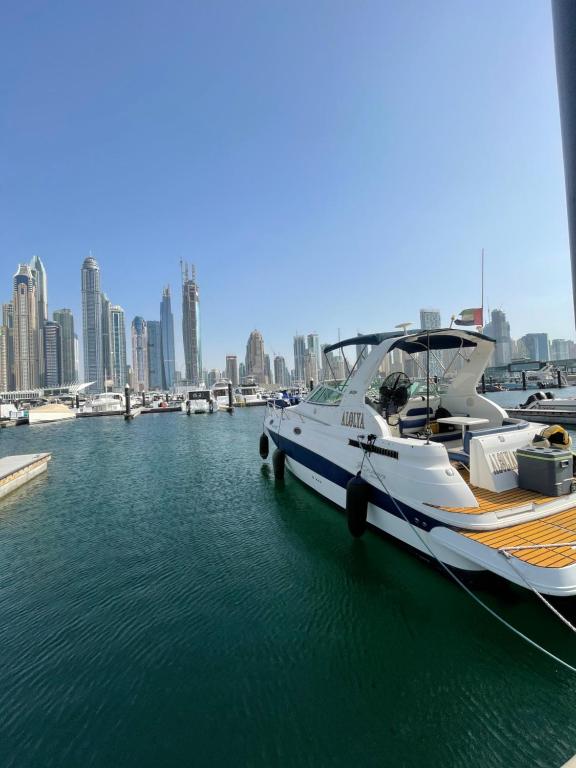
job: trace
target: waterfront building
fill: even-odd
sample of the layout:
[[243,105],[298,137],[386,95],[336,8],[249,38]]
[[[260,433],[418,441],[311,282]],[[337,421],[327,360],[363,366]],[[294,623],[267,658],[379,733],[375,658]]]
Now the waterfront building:
[[133,320],[131,326],[132,348],[132,365],[133,389],[138,392],[149,391],[148,368],[148,345],[147,322],[140,316],[136,316]]
[[8,353],[8,329],[5,325],[0,325],[0,392],[4,392],[9,391],[9,376]]
[[34,255],[29,264],[35,284],[37,324],[38,375],[38,379],[40,386],[46,385],[45,378],[43,343],[43,325],[48,319],[47,273],[43,263],[39,256]]
[[316,374],[312,377],[317,384],[319,379],[321,368],[321,352],[319,338],[318,334],[312,333],[307,335],[307,354],[311,359],[308,364],[311,370]]
[[216,382],[221,379],[221,372],[216,369],[212,369],[206,372],[205,380],[207,387],[210,388],[214,386]]
[[567,212],[571,258],[574,313],[576,317],[576,4],[571,0],[552,0],[552,12],[561,128],[567,204]]
[[570,358],[571,344],[570,340],[558,339],[553,339],[550,344],[550,359],[553,361],[562,360],[566,360]]
[[7,330],[7,369],[8,383],[7,387],[8,391],[15,390],[14,357],[14,305],[10,302],[2,304],[2,324]]
[[530,333],[525,335],[521,339],[527,352],[528,359],[536,361],[544,362],[549,360],[549,350],[548,333]]
[[196,279],[195,269],[193,264],[190,277],[187,264],[183,269],[182,325],[183,331],[183,340],[186,374],[186,378],[189,384],[196,386],[200,383],[202,368],[202,362],[200,328],[200,308],[199,289]]
[[112,349],[111,324],[111,316],[110,312],[111,306],[111,302],[103,291],[101,297],[101,323],[102,345],[102,363],[105,388],[109,386],[113,386],[113,372]]
[[163,374],[162,343],[161,326],[160,321],[152,320],[147,322],[147,345],[148,367],[148,382],[150,390],[160,390],[165,389]]
[[112,353],[112,371],[113,387],[116,389],[122,389],[129,380],[127,374],[126,340],[125,323],[125,314],[123,308],[117,304],[110,307],[110,321]]
[[75,355],[75,344],[74,321],[71,310],[66,308],[53,311],[53,321],[60,325],[61,347],[61,384],[70,384],[77,381],[77,377]]
[[102,363],[102,330],[101,326],[102,314],[100,283],[100,272],[98,262],[91,255],[84,260],[81,270],[82,300],[84,382],[94,382],[88,390],[94,392],[102,392],[104,388],[104,371]]
[[239,383],[243,383],[246,377],[246,370],[245,363],[243,362],[239,362]]
[[253,378],[256,383],[263,386],[266,382],[265,360],[264,343],[262,335],[257,329],[251,332],[247,343],[246,352],[245,374],[246,378]]
[[56,321],[45,320],[43,327],[43,342],[44,368],[44,385],[47,387],[54,387],[63,384],[62,365],[62,338],[60,325]]
[[80,356],[79,339],[78,335],[74,332],[74,363],[75,377],[75,381],[78,382],[80,378]]
[[302,335],[295,335],[293,340],[294,358],[294,368],[296,380],[303,383],[305,379],[305,371],[306,343],[306,338]]
[[492,359],[492,366],[500,366],[509,364],[512,359],[512,340],[510,334],[510,326],[506,319],[504,311],[496,309],[491,311],[491,320],[484,327],[483,332],[488,336],[494,339],[496,343]]
[[316,355],[308,350],[307,350],[304,361],[304,381],[307,386],[309,386],[311,381],[314,384],[318,383],[319,379],[319,367],[317,361]]
[[239,378],[238,359],[236,355],[226,355],[225,377],[232,382],[233,386],[238,386],[239,382]]
[[163,287],[160,309],[161,343],[163,374],[163,388],[170,389],[174,386],[175,380],[175,358],[174,327],[173,316],[171,308],[171,299],[170,286]]
[[274,382],[271,366],[270,358],[269,354],[265,354],[264,359],[264,364],[266,384],[269,385],[273,384]]
[[284,387],[289,386],[289,377],[286,365],[285,358],[282,356],[275,356],[274,361],[274,377],[276,385],[280,387]]
[[14,360],[15,386],[17,390],[25,390],[37,388],[39,384],[38,349],[38,335],[36,285],[30,266],[21,263],[14,277],[13,305],[14,309]]

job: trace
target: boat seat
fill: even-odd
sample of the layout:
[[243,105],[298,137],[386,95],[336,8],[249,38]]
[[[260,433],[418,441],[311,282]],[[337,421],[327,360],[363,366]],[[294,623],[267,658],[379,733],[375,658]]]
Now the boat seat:
[[465,432],[463,447],[465,452],[469,454],[470,446],[470,441],[475,437],[477,437],[506,432],[516,431],[527,428],[529,426],[527,422],[521,422],[519,423],[503,425],[499,427],[490,427],[482,429],[473,430],[469,430]]
[[428,409],[428,420],[431,421],[434,415],[434,411],[432,407],[426,408],[426,406],[413,406],[400,416],[398,427],[401,435],[409,435],[418,433],[425,428],[427,421],[426,415]]

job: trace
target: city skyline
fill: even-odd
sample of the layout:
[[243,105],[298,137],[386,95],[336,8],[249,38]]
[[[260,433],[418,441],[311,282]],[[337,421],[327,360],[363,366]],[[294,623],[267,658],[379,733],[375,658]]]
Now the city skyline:
[[[93,256],[88,256],[82,264],[81,279],[83,337],[89,341],[88,354],[84,356],[84,364],[95,374],[84,381],[95,381],[94,391],[107,385],[119,388],[132,381],[136,388],[168,389],[166,374],[174,346],[174,321],[171,309],[169,286],[163,286],[158,319],[136,316],[131,322],[132,330],[135,322],[143,326],[137,335],[132,331],[127,346],[125,313],[121,305],[113,305],[101,288],[100,266]],[[19,315],[14,312],[15,292],[10,303],[3,303],[3,332],[0,341],[0,368],[10,356],[9,348],[22,349],[22,343],[33,352],[23,367],[13,370],[13,387],[18,376],[20,381],[54,384],[59,375],[61,385],[72,381],[68,376],[78,366],[74,317],[69,308],[54,310],[52,321],[48,318],[40,328],[39,317],[48,315],[47,292],[47,268],[36,255],[30,263],[19,264],[15,277],[26,289]],[[319,381],[322,370],[319,334],[294,334],[292,341],[294,368],[289,367],[290,355],[281,355],[270,345],[265,345],[261,331],[252,331],[249,336],[246,357],[239,365],[237,353],[226,354],[225,361],[214,360],[215,366],[203,365],[198,353],[198,375],[191,383],[200,383],[209,371],[212,377],[217,373],[233,380],[252,377],[262,384],[275,382],[279,370],[281,379],[303,382]],[[521,359],[561,360],[576,356],[576,344],[571,338],[555,338],[545,331],[533,331],[512,337],[505,311],[496,308],[485,314],[484,332],[497,341],[492,364],[497,366]],[[190,278],[187,269],[182,270],[183,299],[190,305],[192,319],[196,329],[200,329],[199,290],[194,266]],[[411,326],[426,328],[449,327],[450,321],[442,322],[442,312],[437,308],[420,308],[420,322]],[[174,380],[187,381],[184,365],[174,371]],[[204,340],[198,333],[195,344],[199,353]],[[0,371],[5,382],[12,372]],[[132,359],[132,380],[127,360]],[[51,352],[43,349],[48,338]],[[49,379],[40,371],[50,369]],[[99,350],[99,362],[95,360],[95,350]],[[134,372],[134,361],[138,361],[138,372]],[[99,378],[96,372],[98,364],[102,372]],[[20,331],[23,322],[31,324]],[[226,376],[227,371],[233,371],[233,376]],[[134,343],[139,350],[135,357]],[[37,289],[40,284],[41,301]],[[288,335],[283,346],[288,346]]]
[[[324,341],[355,334],[359,328],[380,330],[417,317],[418,308],[439,304],[444,317],[480,302],[480,250],[486,251],[486,306],[504,308],[519,336],[533,331],[532,320],[553,305],[546,328],[552,338],[573,337],[567,219],[551,13],[548,5],[531,0],[461,6],[446,0],[425,8],[367,0],[360,8],[320,0],[308,9],[297,5],[287,14],[265,14],[252,0],[227,18],[203,4],[180,8],[159,30],[155,13],[145,6],[139,12],[140,44],[117,33],[130,21],[129,11],[70,7],[59,19],[34,3],[36,17],[14,4],[5,10],[0,51],[8,73],[20,61],[20,76],[9,78],[3,102],[10,128],[3,131],[5,185],[0,191],[4,220],[0,236],[3,285],[11,270],[37,253],[49,271],[50,307],[70,307],[80,327],[80,302],[76,290],[78,262],[91,249],[103,272],[102,289],[124,308],[128,326],[134,316],[157,319],[159,287],[172,284],[176,329],[181,324],[179,259],[194,261],[202,278],[202,324],[207,368],[222,367],[226,353],[240,354],[250,330],[260,326],[271,351],[289,358],[292,335],[314,331]],[[405,299],[388,288],[390,276],[408,267],[422,277],[409,286],[414,311],[405,316]],[[298,282],[297,302],[291,291],[273,290],[264,284],[280,268]],[[108,51],[104,61],[93,49],[80,55],[80,41],[91,37]],[[177,341],[176,359],[182,369],[182,346]],[[207,41],[221,40],[218,53]],[[316,34],[327,23],[330,34]]]

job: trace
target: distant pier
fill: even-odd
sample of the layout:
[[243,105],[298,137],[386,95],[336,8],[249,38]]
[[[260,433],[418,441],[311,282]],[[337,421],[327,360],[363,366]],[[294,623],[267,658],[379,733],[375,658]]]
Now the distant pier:
[[47,470],[48,463],[52,457],[50,453],[35,454],[19,455],[7,457],[0,459],[0,498],[2,498]]

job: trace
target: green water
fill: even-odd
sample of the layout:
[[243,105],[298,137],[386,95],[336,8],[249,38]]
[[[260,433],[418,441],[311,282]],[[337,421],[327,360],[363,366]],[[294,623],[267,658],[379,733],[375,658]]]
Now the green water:
[[[576,678],[509,634],[442,575],[390,541],[369,532],[360,542],[349,539],[344,516],[290,477],[278,488],[258,457],[261,409],[209,416],[145,415],[128,424],[114,417],[0,431],[0,455],[45,451],[54,453],[47,473],[0,503],[0,767],[99,766],[558,766],[576,751]],[[509,620],[573,664],[576,660],[576,639],[525,592],[498,582],[479,594]]]

